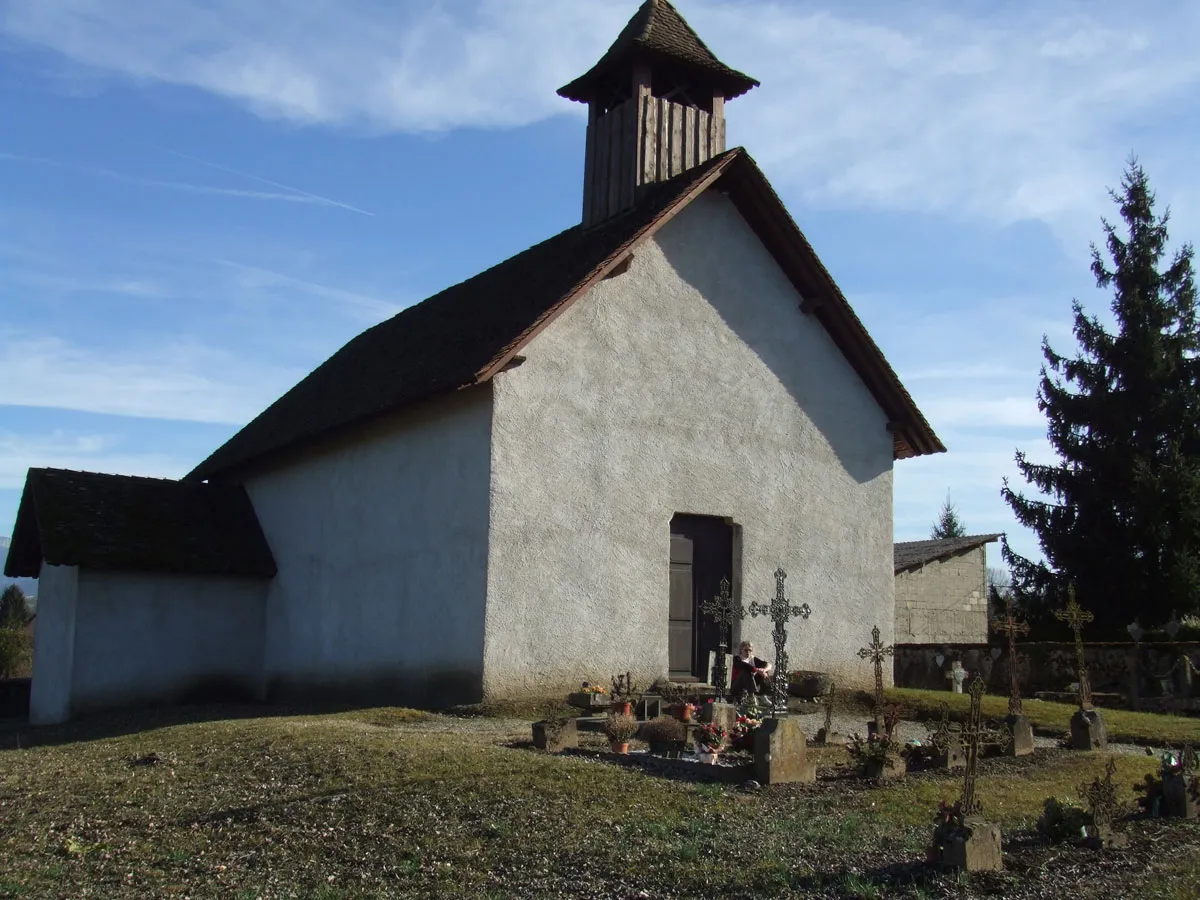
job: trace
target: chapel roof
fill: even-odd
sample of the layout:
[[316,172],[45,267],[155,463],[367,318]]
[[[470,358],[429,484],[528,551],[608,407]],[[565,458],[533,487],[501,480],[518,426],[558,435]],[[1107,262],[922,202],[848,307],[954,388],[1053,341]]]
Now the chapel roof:
[[894,571],[897,573],[976,548],[987,543],[993,542],[1002,537],[1003,533],[997,533],[897,543],[894,546]]
[[671,62],[693,70],[699,70],[722,89],[726,99],[735,98],[758,86],[758,81],[726,65],[719,60],[668,0],[646,0],[599,61],[587,72],[559,90],[558,94],[567,99],[586,102],[592,97],[597,84],[614,71],[640,58]]
[[633,250],[712,185],[726,193],[811,307],[806,311],[822,324],[888,416],[896,459],[946,450],[755,163],[743,148],[734,148],[666,182],[648,186],[634,208],[588,229],[577,225],[407,309],[354,338],[210,455],[186,478],[205,479],[232,472],[341,429],[425,400],[486,382],[512,362],[523,347],[563,309],[623,263]]
[[170,480],[33,467],[28,473],[4,570],[7,577],[38,577],[43,560],[51,565],[76,566],[87,569],[262,577],[272,577],[277,569],[248,495],[241,486]]

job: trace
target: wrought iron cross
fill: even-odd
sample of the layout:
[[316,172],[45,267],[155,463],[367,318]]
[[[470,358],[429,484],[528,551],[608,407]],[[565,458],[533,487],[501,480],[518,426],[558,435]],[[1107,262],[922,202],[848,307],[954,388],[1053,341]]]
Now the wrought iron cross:
[[943,702],[941,705],[941,713],[938,728],[930,735],[929,740],[939,752],[946,752],[952,738],[952,733],[949,726],[949,705]]
[[1028,624],[1014,617],[1011,598],[1005,598],[1005,614],[1003,618],[998,619],[993,622],[993,628],[998,632],[1007,634],[1008,641],[1010,676],[1010,690],[1008,710],[1010,716],[1020,716],[1022,712],[1018,666],[1018,656],[1016,648],[1016,639],[1018,634],[1025,635],[1030,631]]
[[1107,763],[1104,778],[1097,776],[1091,784],[1083,783],[1077,789],[1085,801],[1094,824],[1098,830],[1109,827],[1121,810],[1113,780],[1116,766],[1115,759],[1110,757]]
[[884,702],[883,663],[884,658],[892,656],[894,652],[894,646],[890,645],[885,646],[881,640],[880,628],[876,625],[872,630],[872,641],[869,646],[861,649],[857,652],[858,656],[865,660],[869,659],[873,662],[875,673],[875,712],[876,722],[878,726],[882,725],[881,719]]
[[754,617],[769,616],[774,624],[772,634],[776,657],[773,684],[772,718],[781,718],[787,716],[788,684],[788,657],[786,651],[786,624],[792,618],[808,619],[812,611],[806,602],[798,606],[791,605],[785,594],[786,571],[781,567],[775,571],[776,593],[769,605],[756,602],[750,603],[749,612]]
[[824,710],[824,724],[823,722],[826,743],[828,743],[832,734],[832,719],[836,684],[831,681],[828,693],[825,699]]
[[982,676],[976,675],[968,688],[971,699],[969,722],[960,734],[964,744],[966,763],[960,807],[963,816],[980,815],[983,807],[976,799],[976,786],[978,761],[980,748],[987,743],[997,743],[1003,739],[999,732],[983,728],[982,723],[982,697],[985,691],[985,686]]
[[731,586],[728,578],[721,578],[718,594],[704,601],[700,606],[700,610],[719,628],[719,646],[712,674],[713,682],[719,699],[725,699],[727,680],[726,656],[728,647],[727,638],[735,621],[739,621],[745,617],[746,611],[744,605],[735,602],[731,594]]
[[1077,675],[1079,682],[1079,698],[1080,710],[1092,710],[1092,693],[1086,665],[1082,637],[1083,626],[1094,621],[1094,615],[1079,605],[1076,599],[1074,583],[1068,584],[1068,601],[1064,608],[1054,611],[1054,617],[1066,623],[1074,632],[1077,664]]

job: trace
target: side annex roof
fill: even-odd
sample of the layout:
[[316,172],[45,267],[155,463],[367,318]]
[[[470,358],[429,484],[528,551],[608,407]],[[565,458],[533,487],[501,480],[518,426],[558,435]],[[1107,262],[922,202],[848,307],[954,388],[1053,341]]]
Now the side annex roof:
[[956,538],[938,539],[896,543],[894,547],[894,570],[895,574],[996,541],[1002,537],[1002,533],[965,536]]
[[354,338],[227,441],[185,477],[190,480],[217,478],[340,429],[433,397],[485,383],[511,363],[527,343],[573,301],[617,269],[641,241],[648,238],[711,186],[727,194],[804,298],[801,309],[821,322],[888,416],[896,459],[946,450],[755,163],[742,148],[734,148],[666,182],[648,187],[634,209],[588,229],[577,225],[407,309]]
[[249,498],[242,486],[178,481],[34,467],[28,473],[4,570],[7,577],[38,577],[42,563],[101,570],[223,575],[269,578],[276,574],[276,565]]

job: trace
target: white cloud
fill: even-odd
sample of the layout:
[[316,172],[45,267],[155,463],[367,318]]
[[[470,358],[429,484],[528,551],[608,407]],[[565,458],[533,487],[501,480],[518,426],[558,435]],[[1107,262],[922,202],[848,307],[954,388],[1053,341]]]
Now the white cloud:
[[229,352],[178,341],[158,341],[152,346],[126,346],[116,349],[77,346],[59,338],[0,332],[0,370],[20,373],[18,378],[0,379],[0,405],[55,408],[134,417],[243,425],[302,377],[305,372],[261,364]]
[[[1069,232],[1072,244],[1093,236],[1096,212],[1137,135],[1165,171],[1190,155],[1190,138],[1174,143],[1138,128],[1170,121],[1195,93],[1200,67],[1191,37],[1200,25],[1200,10],[1193,4],[1148,3],[1133,12],[1121,4],[1053,2],[971,17],[960,4],[941,3],[820,8],[815,4],[690,0],[682,9],[719,55],[761,79],[764,85],[731,108],[730,137],[748,145],[779,182],[815,204],[942,212],[1000,222],[1039,218]],[[134,4],[112,0],[10,0],[0,16],[0,33],[31,44],[51,48],[77,64],[130,79],[190,86],[229,98],[264,116],[305,124],[424,133],[464,127],[517,127],[581,107],[556,98],[553,90],[594,63],[636,5],[632,3],[468,0],[398,4],[381,0],[335,3],[294,0],[189,0]]]
[[28,469],[34,467],[48,467],[165,478],[180,478],[194,466],[194,461],[178,459],[162,454],[138,452],[123,445],[119,439],[109,435],[70,432],[59,430],[50,434],[36,435],[21,435],[0,431],[0,490],[19,490],[24,484]]

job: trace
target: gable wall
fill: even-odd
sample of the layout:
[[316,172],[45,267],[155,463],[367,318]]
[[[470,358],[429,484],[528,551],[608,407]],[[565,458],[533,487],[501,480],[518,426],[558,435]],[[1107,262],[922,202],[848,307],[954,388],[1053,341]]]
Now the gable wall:
[[988,639],[988,617],[986,575],[986,547],[981,546],[942,560],[935,560],[917,568],[900,572],[896,576],[896,604],[895,639],[897,643],[986,643]]
[[482,665],[483,611],[486,584],[491,396],[487,387],[453,395],[358,430],[268,471],[250,475],[245,483],[279,570],[269,589],[267,608],[266,677],[268,696],[341,697],[363,702],[430,704],[478,700]]
[[[565,311],[525,349],[525,364],[498,376],[494,385],[492,510],[484,689],[495,696],[562,688],[629,669],[646,681],[667,671],[669,523],[676,512],[732,517],[742,528],[743,602],[766,601],[774,594],[773,570],[785,566],[790,599],[813,606],[812,619],[791,642],[792,667],[831,670],[845,684],[871,677],[854,655],[877,621],[890,642],[893,622],[892,509],[892,440],[882,411],[816,320],[801,314],[793,287],[728,200],[712,192],[699,198],[636,252],[628,273],[603,282]],[[747,618],[741,631],[763,649],[771,648],[768,621]]]

